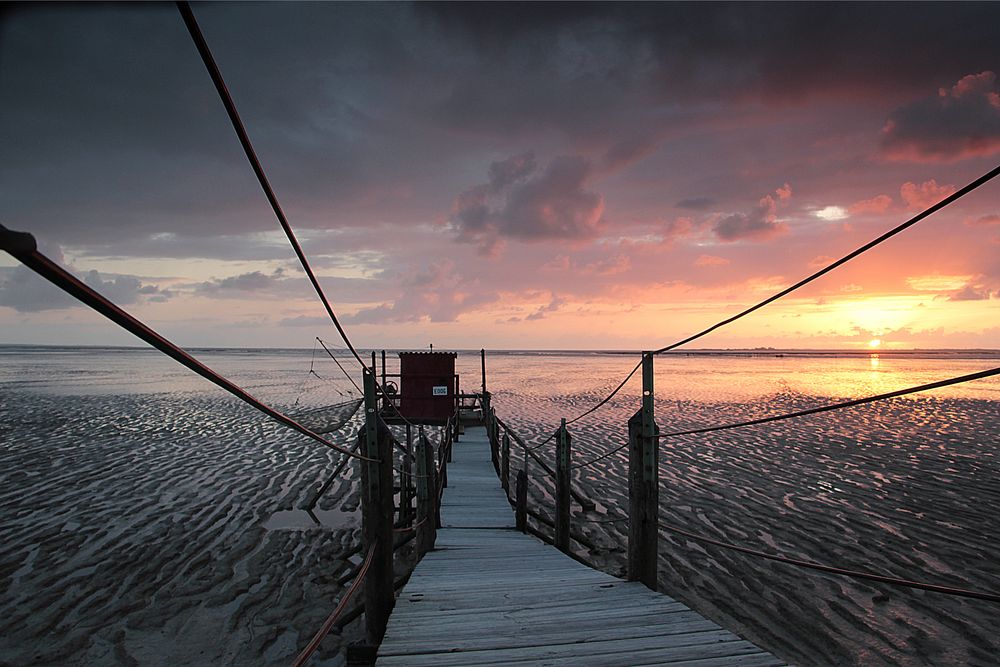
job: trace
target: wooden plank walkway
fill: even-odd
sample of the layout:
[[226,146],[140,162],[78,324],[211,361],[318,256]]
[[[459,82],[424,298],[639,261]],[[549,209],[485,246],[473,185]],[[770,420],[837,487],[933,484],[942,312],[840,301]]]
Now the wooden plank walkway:
[[615,665],[768,666],[785,664],[772,655],[715,624],[680,603],[637,582],[627,582],[584,566],[535,538],[515,531],[513,513],[492,467],[485,428],[472,427],[455,446],[442,508],[442,528],[438,532],[436,549],[424,556],[397,600],[375,664],[387,667],[395,665]]

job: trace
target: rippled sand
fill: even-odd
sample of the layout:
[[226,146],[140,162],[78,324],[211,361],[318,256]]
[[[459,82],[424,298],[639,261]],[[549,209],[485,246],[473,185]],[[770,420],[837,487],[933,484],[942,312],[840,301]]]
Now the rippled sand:
[[[661,521],[707,536],[775,554],[932,583],[1000,593],[1000,559],[995,538],[1000,532],[1000,480],[998,404],[995,400],[926,397],[903,399],[798,420],[700,436],[664,440],[661,445]],[[787,566],[706,545],[661,530],[660,588],[795,664],[995,665],[1000,654],[999,604],[847,579]],[[614,574],[624,574],[628,523],[607,521],[627,513],[627,451],[574,474],[598,506],[597,512],[578,515],[577,527],[599,548],[583,555]],[[752,418],[823,404],[831,400],[782,391],[745,404],[677,400],[657,402],[657,420],[663,431]],[[543,398],[510,391],[495,396],[502,415],[522,435],[540,442],[559,416],[587,406],[599,395],[578,393]],[[574,436],[574,461],[582,462],[625,442],[625,422],[639,402],[633,393],[569,428]],[[532,462],[532,501],[551,513],[551,484]],[[538,450],[552,462],[552,448]]]
[[[202,393],[134,396],[47,396],[7,391],[0,409],[0,511],[4,535],[0,548],[0,659],[10,665],[140,664],[145,665],[288,664],[325,619],[343,588],[341,581],[361,558],[350,553],[360,538],[355,479],[350,467],[319,504],[319,511],[337,515],[337,525],[286,530],[266,530],[265,523],[273,513],[302,507],[341,456],[293,434],[226,398]],[[336,656],[340,639],[334,635],[324,643],[322,656]]]
[[[275,424],[152,352],[0,351],[0,663],[15,665],[287,665],[326,618],[360,559],[357,472],[352,464],[317,505],[318,526],[302,511],[341,456]],[[998,458],[998,383],[981,383],[963,393],[946,392],[753,429],[664,441],[661,496],[663,520],[694,531],[770,552],[942,584],[999,591],[1000,477]],[[995,627],[1000,605],[836,578],[727,552],[662,534],[661,587],[716,620],[796,664],[996,664],[1000,646]],[[657,419],[664,431],[824,404],[829,398],[801,386],[846,387],[839,399],[948,376],[935,362],[907,361],[902,373],[886,361],[878,372],[859,372],[855,362],[784,360],[758,365],[728,359],[714,367],[711,360],[658,362]],[[526,438],[540,441],[557,422],[590,406],[630,360],[619,357],[509,356],[488,360],[497,411]],[[226,352],[199,356],[267,401],[324,429],[348,417],[310,411],[352,399],[352,388],[330,365],[315,365],[322,378],[307,375],[310,354]],[[624,571],[627,523],[594,523],[622,515],[626,497],[625,462],[619,455],[576,476],[599,507],[576,524],[600,549],[585,555],[617,575]],[[635,382],[606,408],[572,426],[576,461],[624,443],[626,419],[638,406]],[[355,627],[325,640],[316,664],[340,664],[344,642],[358,634]],[[532,464],[534,503],[550,514],[551,485]],[[464,387],[478,387],[478,355],[459,356]],[[357,413],[329,437],[349,445],[361,418]],[[836,372],[817,376],[829,364]]]

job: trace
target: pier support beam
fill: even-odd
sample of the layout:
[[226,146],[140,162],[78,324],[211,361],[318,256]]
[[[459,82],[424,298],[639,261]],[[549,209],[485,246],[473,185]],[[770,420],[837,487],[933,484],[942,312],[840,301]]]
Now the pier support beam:
[[363,543],[366,551],[374,546],[373,560],[364,582],[364,598],[367,641],[377,645],[381,640],[394,603],[393,582],[393,504],[391,435],[379,419],[374,363],[372,369],[364,369],[365,423],[359,434],[362,454],[374,460],[361,462],[362,483],[362,523]]
[[627,569],[629,581],[640,581],[652,590],[657,590],[659,460],[658,451],[658,428],[654,421],[653,400],[653,353],[643,351],[642,366],[642,408],[628,421],[629,443],[629,532]]

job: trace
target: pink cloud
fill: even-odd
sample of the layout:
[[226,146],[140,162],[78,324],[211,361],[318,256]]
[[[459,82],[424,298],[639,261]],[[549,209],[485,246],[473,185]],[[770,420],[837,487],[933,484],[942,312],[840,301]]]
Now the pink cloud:
[[975,218],[966,219],[965,224],[969,226],[993,226],[1000,225],[1000,214],[990,214]]
[[848,211],[851,216],[869,213],[877,214],[885,212],[891,208],[893,204],[892,198],[887,195],[882,194],[870,199],[858,201],[848,207]]
[[919,185],[912,182],[905,182],[900,189],[900,194],[907,208],[911,210],[922,210],[938,202],[956,191],[955,185],[937,185],[936,180],[932,179]]
[[718,256],[702,254],[694,262],[695,266],[703,267],[718,266],[722,266],[730,264],[730,260]]
[[620,274],[628,271],[631,267],[631,258],[626,255],[621,254],[591,263],[584,267],[584,272],[599,276],[608,276]]
[[882,130],[882,152],[889,159],[922,162],[951,162],[972,157],[991,155],[1000,151],[1000,95],[996,90],[996,75],[991,70],[963,77],[951,88],[939,88],[936,95],[899,108],[890,116]]

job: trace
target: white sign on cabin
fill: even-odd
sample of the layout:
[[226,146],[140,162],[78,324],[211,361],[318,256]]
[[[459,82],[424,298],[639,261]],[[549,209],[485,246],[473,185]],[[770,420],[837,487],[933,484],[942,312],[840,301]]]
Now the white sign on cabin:
[[433,386],[432,391],[432,396],[448,396],[448,386]]

